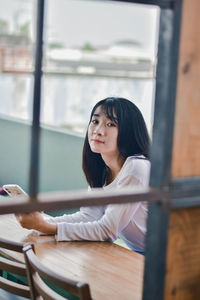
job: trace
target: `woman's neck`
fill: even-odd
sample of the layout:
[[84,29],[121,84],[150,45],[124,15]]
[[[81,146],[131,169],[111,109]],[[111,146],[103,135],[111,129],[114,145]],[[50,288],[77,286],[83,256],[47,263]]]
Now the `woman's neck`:
[[125,161],[125,160],[122,156],[114,157],[106,157],[106,158],[102,156],[103,159],[108,168],[108,171],[106,177],[106,185],[110,184],[117,176],[121,169]]

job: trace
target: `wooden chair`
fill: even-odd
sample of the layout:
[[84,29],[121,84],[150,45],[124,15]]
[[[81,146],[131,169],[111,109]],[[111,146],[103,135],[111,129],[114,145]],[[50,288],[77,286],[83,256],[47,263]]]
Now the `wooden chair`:
[[[24,263],[20,263],[15,261],[15,258],[13,254],[9,252],[9,259],[2,256],[0,256],[0,288],[9,292],[16,295],[31,299],[30,298],[30,290],[28,286],[22,283],[17,283],[3,277],[3,271],[26,277],[26,267]],[[24,244],[6,240],[1,238],[0,241],[0,247],[2,250],[3,248],[2,253],[8,253],[6,250],[11,250],[17,252],[23,253],[23,248]]]
[[85,300],[92,300],[90,293],[89,285],[86,283],[75,281],[69,279],[59,275],[45,267],[38,259],[33,250],[32,245],[26,245],[23,249],[25,256],[25,260],[27,268],[27,276],[29,283],[31,295],[32,300],[38,299],[36,298],[40,296],[46,300],[62,300],[68,298],[62,296],[51,288],[44,280],[48,281],[48,283],[62,289],[66,292],[78,297],[78,299]]

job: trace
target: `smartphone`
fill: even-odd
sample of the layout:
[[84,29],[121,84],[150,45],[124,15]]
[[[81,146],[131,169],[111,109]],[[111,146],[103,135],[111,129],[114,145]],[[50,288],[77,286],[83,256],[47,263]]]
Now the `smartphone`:
[[13,197],[13,196],[24,195],[28,196],[28,195],[19,185],[13,184],[5,184],[7,185],[3,185],[3,187],[2,187],[5,192],[10,196]]

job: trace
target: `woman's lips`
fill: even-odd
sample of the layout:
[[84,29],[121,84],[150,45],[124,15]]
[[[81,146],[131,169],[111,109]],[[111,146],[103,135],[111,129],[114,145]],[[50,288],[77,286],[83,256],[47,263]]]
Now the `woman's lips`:
[[104,143],[104,142],[97,139],[92,139],[93,142],[99,144]]

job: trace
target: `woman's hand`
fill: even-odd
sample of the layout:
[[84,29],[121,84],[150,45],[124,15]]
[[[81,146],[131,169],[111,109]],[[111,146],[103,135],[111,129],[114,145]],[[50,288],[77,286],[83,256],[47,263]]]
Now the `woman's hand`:
[[48,221],[44,219],[43,215],[39,212],[32,212],[34,213],[24,214],[17,214],[15,215],[18,221],[22,227],[29,229],[34,229],[44,233],[51,234],[56,234],[57,232],[57,225],[53,223],[49,223]]

